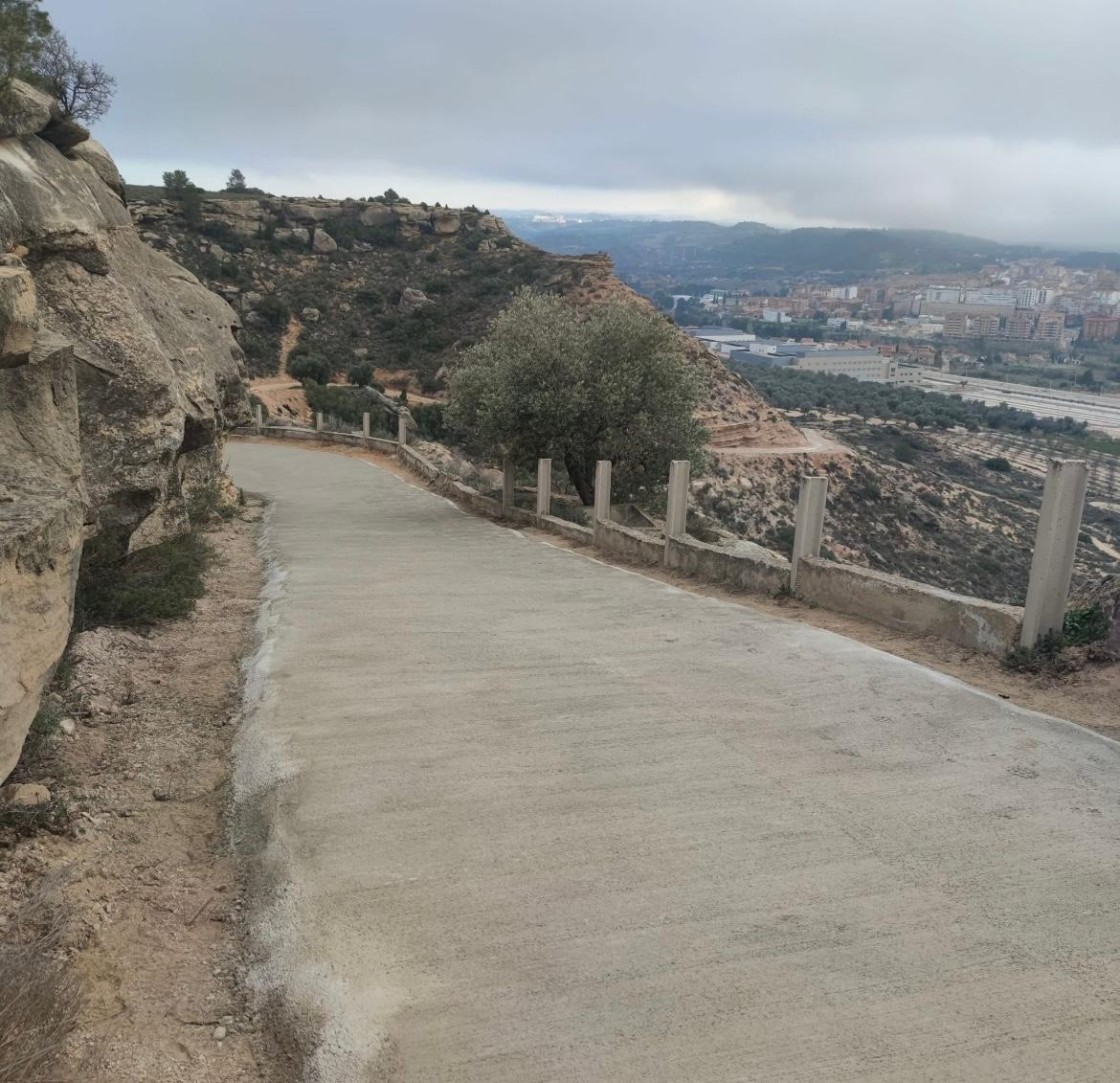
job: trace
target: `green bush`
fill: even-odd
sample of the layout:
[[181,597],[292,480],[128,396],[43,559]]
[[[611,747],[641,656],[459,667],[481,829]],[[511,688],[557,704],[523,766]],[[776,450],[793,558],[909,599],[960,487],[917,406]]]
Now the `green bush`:
[[911,441],[901,438],[895,444],[893,450],[894,457],[900,462],[907,464],[915,463],[919,457],[918,450]]
[[446,427],[444,417],[444,405],[440,402],[430,404],[420,404],[411,408],[411,413],[419,434],[426,439],[434,441],[442,441],[446,435]]
[[282,299],[275,295],[270,295],[263,298],[254,308],[254,312],[270,327],[276,331],[285,328],[290,318],[291,312],[289,307]]
[[204,574],[212,559],[211,547],[196,534],[188,534],[129,555],[127,551],[127,535],[122,532],[107,532],[88,541],[83,550],[75,601],[74,631],[78,632],[104,625],[149,625],[159,620],[181,618],[189,615],[204,592]]
[[1086,607],[1071,607],[1065,614],[1062,636],[1068,645],[1083,645],[1097,642],[1106,638],[1110,630],[1110,622],[1107,614],[1098,602]]
[[984,466],[990,470],[1002,473],[1008,473],[1012,471],[1012,466],[1009,460],[1002,456],[995,456],[984,461]]
[[323,385],[329,384],[334,372],[333,368],[327,360],[319,355],[308,353],[289,359],[288,366],[288,371],[291,376],[296,379]]
[[347,376],[349,383],[353,385],[366,387],[371,386],[374,382],[373,372],[374,372],[372,364],[368,362],[361,362],[350,367],[348,371]]

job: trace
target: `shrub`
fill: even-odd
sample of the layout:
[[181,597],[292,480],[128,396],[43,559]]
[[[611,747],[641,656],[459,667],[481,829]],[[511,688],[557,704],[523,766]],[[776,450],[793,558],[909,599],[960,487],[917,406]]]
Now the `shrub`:
[[1071,607],[1065,614],[1062,637],[1070,645],[1083,645],[1097,642],[1106,638],[1110,630],[1109,618],[1102,606],[1098,602],[1089,606],[1079,607]]
[[0,944],[0,1083],[30,1083],[35,1080],[61,1079],[66,1039],[77,1028],[82,1002],[82,987],[71,964],[59,955],[67,918],[58,897],[57,884],[52,881],[21,907],[4,933],[4,942]]
[[897,441],[893,448],[894,457],[900,462],[907,464],[915,463],[919,457],[917,448],[909,440],[902,438]]
[[289,306],[279,297],[275,295],[270,295],[265,297],[254,307],[254,312],[270,327],[274,330],[280,330],[287,326],[291,314]]
[[446,429],[444,417],[444,405],[439,403],[417,405],[411,408],[411,413],[419,434],[426,439],[434,441],[442,441],[446,435]]
[[127,551],[127,534],[111,531],[91,539],[83,549],[75,600],[74,631],[82,631],[104,625],[147,625],[159,620],[181,618],[189,615],[204,592],[204,574],[212,558],[212,549],[196,534],[188,534],[129,555]]
[[990,470],[997,472],[1006,473],[1011,472],[1012,468],[1010,461],[1006,458],[1002,456],[995,456],[984,461],[984,466]]
[[367,387],[372,385],[374,381],[372,364],[368,362],[361,362],[350,367],[348,371],[347,376],[349,383],[356,386],[362,386]]
[[329,384],[334,370],[328,361],[319,355],[313,354],[304,354],[293,359],[289,358],[288,367],[289,374],[296,379],[323,385]]

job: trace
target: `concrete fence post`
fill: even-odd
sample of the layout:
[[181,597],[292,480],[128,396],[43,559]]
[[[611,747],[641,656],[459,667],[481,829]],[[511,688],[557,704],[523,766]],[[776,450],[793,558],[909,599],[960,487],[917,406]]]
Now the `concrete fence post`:
[[551,514],[552,460],[548,458],[538,459],[537,482],[536,511],[538,516],[546,516]]
[[799,562],[802,557],[819,557],[823,534],[824,520],[827,500],[828,480],[826,476],[806,476],[802,477],[796,514],[795,532],[791,564],[790,590],[795,592]]
[[503,514],[508,516],[515,506],[515,477],[514,464],[512,458],[506,457],[503,461],[502,498],[502,508]]
[[399,446],[407,446],[408,440],[407,417],[403,412],[397,413],[397,438]]
[[686,460],[675,460],[671,462],[669,474],[666,525],[666,538],[679,538],[687,533],[687,515],[690,472],[690,462]]
[[612,463],[608,460],[599,460],[596,465],[594,503],[594,522],[606,522],[610,520],[611,503]]
[[1034,647],[1040,638],[1053,631],[1060,631],[1063,625],[1075,554],[1087,489],[1088,469],[1085,460],[1051,460],[1047,475],[1032,561],[1020,642],[1023,647]]
[[263,406],[259,403],[254,406],[255,427],[259,435],[264,426],[263,411]]
[[316,432],[322,432],[324,428],[324,414],[320,411],[316,413]]
[[371,429],[371,416],[369,412],[363,413],[362,426],[362,433],[364,440],[368,441],[370,439]]

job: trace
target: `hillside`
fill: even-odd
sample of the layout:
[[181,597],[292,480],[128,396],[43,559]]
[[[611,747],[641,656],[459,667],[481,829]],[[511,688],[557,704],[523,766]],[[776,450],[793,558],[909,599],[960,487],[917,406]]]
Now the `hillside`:
[[[196,211],[161,197],[161,189],[129,189],[131,215],[145,242],[183,262],[239,312],[244,325],[239,338],[253,377],[277,375],[282,359],[299,352],[320,354],[340,373],[357,362],[368,361],[386,386],[439,397],[449,368],[460,352],[485,335],[489,323],[522,286],[561,293],[582,304],[622,295],[646,304],[614,275],[610,259],[602,256],[571,257],[552,255],[515,237],[497,217],[473,207],[459,209],[394,202],[281,198],[261,195],[203,193]],[[745,426],[748,440],[764,445],[800,443],[797,433],[776,411],[767,409],[750,386],[682,334],[682,350],[707,373],[712,393],[703,415],[707,424]]]
[[1042,255],[1042,248],[1008,245],[965,235],[925,230],[810,228],[781,230],[750,221],[727,226],[701,221],[648,221],[608,219],[576,223],[552,223],[514,216],[508,219],[512,229],[525,240],[556,253],[606,252],[612,257],[621,276],[645,289],[667,284],[763,281],[810,274],[822,277],[905,271],[922,274],[976,271],[992,261]]

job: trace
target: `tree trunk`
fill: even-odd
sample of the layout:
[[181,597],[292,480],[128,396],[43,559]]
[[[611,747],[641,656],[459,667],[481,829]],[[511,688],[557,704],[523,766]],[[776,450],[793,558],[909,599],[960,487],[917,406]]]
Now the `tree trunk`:
[[564,453],[564,465],[571,481],[583,505],[588,507],[594,505],[594,492],[593,473],[571,453]]

